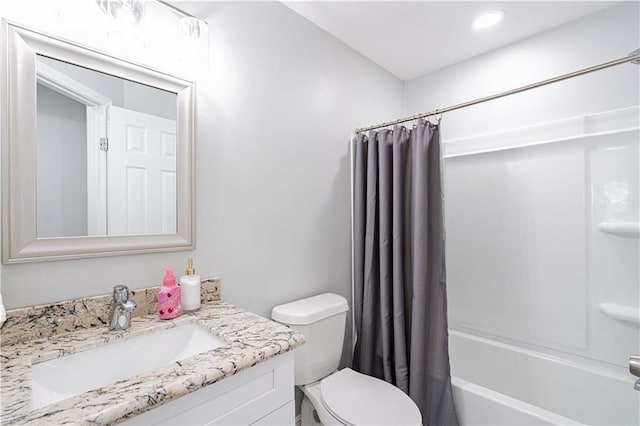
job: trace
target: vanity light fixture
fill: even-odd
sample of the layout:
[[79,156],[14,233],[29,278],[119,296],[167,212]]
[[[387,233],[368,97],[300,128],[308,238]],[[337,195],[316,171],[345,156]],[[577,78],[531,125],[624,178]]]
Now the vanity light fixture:
[[145,0],[95,0],[101,10],[108,16],[116,21],[121,26],[125,28],[133,28],[140,24],[144,16],[145,4]]
[[[104,14],[113,19],[120,25],[127,28],[132,29],[139,25],[143,21],[145,10],[145,3],[150,0],[95,0],[98,6]],[[207,29],[207,22],[192,15],[164,0],[155,0],[156,3],[182,16],[180,23],[180,36],[190,40],[206,37]]]
[[473,21],[472,25],[474,29],[478,30],[482,30],[490,28],[498,24],[503,20],[505,16],[505,12],[501,10],[491,10],[476,17]]
[[141,26],[145,13],[145,0],[96,0],[97,5],[102,11],[106,15],[116,24],[116,27],[108,31],[107,36],[121,46],[140,48],[144,47],[145,43],[139,36],[141,30]]
[[186,16],[180,19],[179,39],[182,50],[182,55],[180,59],[181,65],[193,74],[197,74],[200,70],[208,68],[208,26],[206,22],[200,19],[190,16]]
[[187,40],[199,39],[202,35],[203,30],[206,25],[203,21],[197,18],[188,16],[181,19],[180,22],[180,33],[183,38]]
[[[179,24],[179,33],[180,41],[186,50],[192,50],[208,47],[208,26],[207,22],[177,7],[165,0],[156,0],[154,1],[181,16]],[[202,50],[198,53],[202,54]]]
[[[179,40],[182,52],[180,60],[183,66],[198,70],[208,65],[208,26],[207,22],[188,13],[165,0],[153,0],[155,3],[173,12],[181,17],[179,21]],[[128,40],[144,44],[136,35],[139,31],[145,15],[145,3],[152,1],[152,0],[94,0],[102,12],[117,23],[120,28],[116,31],[112,31],[108,34],[111,39],[118,41],[122,44],[126,44]]]

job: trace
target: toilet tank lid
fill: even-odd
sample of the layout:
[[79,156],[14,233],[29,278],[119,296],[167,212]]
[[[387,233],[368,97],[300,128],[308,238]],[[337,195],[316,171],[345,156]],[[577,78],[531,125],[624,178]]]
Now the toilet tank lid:
[[343,297],[339,295],[331,293],[326,293],[295,301],[277,306],[272,309],[272,319],[281,323],[293,325],[305,325],[310,324],[331,316],[345,312],[348,310],[347,300]]

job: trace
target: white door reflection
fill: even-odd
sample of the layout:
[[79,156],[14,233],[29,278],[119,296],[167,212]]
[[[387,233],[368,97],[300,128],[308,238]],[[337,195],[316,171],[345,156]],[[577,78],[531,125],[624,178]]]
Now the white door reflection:
[[108,152],[107,183],[108,204],[107,215],[107,234],[114,235],[176,233],[176,121],[115,106],[110,108],[110,144]]
[[109,235],[173,234],[177,232],[176,153],[176,132],[177,94],[38,55],[37,125],[38,129],[37,158],[37,238]]

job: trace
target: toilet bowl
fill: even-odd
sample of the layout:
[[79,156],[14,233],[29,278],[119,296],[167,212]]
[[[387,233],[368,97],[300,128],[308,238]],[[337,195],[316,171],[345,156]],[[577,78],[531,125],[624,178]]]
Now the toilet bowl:
[[420,425],[422,421],[420,411],[413,401],[401,390],[382,380],[355,371],[349,368],[337,370],[342,352],[346,317],[348,306],[345,298],[336,294],[327,293],[277,306],[272,311],[272,318],[300,331],[305,335],[306,343],[294,351],[295,365],[295,383],[304,393],[301,410],[301,426],[314,425]]

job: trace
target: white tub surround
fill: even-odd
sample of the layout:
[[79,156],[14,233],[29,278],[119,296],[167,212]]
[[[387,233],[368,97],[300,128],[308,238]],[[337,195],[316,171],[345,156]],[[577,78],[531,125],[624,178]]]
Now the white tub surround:
[[628,373],[628,357],[640,349],[639,333],[640,245],[638,240],[640,107],[633,106],[452,141],[446,144],[448,279],[451,366],[457,406],[464,424],[568,424],[564,417],[586,424],[640,424],[640,394],[632,389],[636,378]]
[[[203,304],[201,310],[167,321],[159,320],[154,313],[134,318],[129,330],[122,332],[109,332],[106,326],[74,329],[74,331],[3,345],[1,350],[2,366],[1,396],[2,400],[2,424],[52,424],[75,423],[109,424],[116,423],[204,388],[238,372],[296,348],[304,343],[304,335],[294,330],[219,300]],[[146,372],[38,409],[32,409],[31,390],[31,369],[34,364],[145,334],[188,324],[198,324],[219,337],[226,345],[187,358]]]

